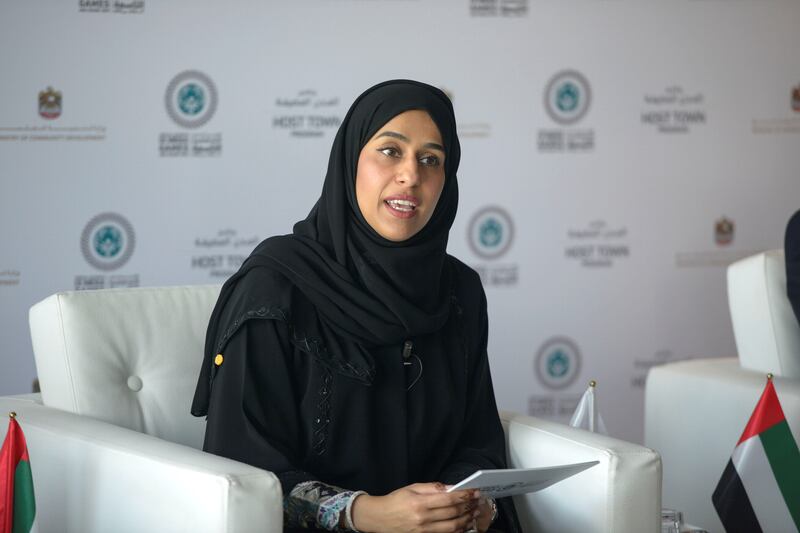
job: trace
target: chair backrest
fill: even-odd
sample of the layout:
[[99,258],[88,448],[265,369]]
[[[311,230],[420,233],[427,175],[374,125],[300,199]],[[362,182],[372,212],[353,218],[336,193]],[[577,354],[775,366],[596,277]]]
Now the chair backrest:
[[764,372],[770,372],[777,376],[796,378],[800,377],[800,326],[787,297],[784,252],[780,250],[772,250],[746,258],[730,265],[727,272],[729,305],[740,364],[743,368]]
[[191,416],[189,410],[201,363],[206,326],[220,289],[220,285],[158,288],[142,288],[60,292],[32,306],[29,314],[32,342],[44,405],[92,417],[174,442],[201,449],[205,425],[204,420]]

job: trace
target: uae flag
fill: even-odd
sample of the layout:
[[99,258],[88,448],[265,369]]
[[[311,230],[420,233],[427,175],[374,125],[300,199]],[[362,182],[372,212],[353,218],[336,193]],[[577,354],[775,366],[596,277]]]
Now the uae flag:
[[727,533],[742,532],[752,533],[767,532],[797,532],[800,527],[800,452],[788,424],[771,379],[770,379],[738,443],[712,496],[712,501]]
[[35,506],[32,475],[24,435],[12,412],[10,418],[7,435],[0,451],[0,533],[29,533],[33,527],[35,512]]

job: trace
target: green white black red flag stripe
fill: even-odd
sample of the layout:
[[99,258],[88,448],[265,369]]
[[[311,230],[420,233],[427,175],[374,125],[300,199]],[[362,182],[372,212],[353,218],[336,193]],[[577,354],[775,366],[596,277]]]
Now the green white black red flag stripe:
[[22,430],[13,415],[9,422],[8,431],[0,452],[0,533],[29,533],[33,526],[35,515],[35,504],[32,478],[26,442]]
[[727,465],[712,497],[712,501],[725,528],[728,533],[741,532],[791,532],[800,530],[800,452],[787,422],[772,381],[770,379]]

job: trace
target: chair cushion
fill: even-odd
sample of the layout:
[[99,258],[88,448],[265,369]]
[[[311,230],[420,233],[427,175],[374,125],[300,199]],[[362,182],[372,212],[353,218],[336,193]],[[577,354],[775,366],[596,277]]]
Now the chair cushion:
[[775,250],[752,256],[732,264],[727,271],[729,305],[740,363],[744,368],[785,377],[800,378],[800,327],[789,302],[786,290],[786,276],[783,250]]
[[220,285],[159,288],[141,288],[62,292],[49,297],[33,306],[29,314],[32,341],[44,405],[92,417],[174,442],[201,448],[206,421],[190,416],[189,409],[202,359],[203,343],[208,320],[219,292]]

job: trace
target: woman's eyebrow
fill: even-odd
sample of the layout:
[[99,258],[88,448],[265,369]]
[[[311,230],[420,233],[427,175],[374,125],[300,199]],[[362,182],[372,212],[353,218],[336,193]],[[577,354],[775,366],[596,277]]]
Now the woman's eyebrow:
[[[384,137],[384,136],[389,137],[395,138],[403,141],[409,144],[410,140],[406,136],[400,133],[392,131],[384,131],[377,136],[377,138]],[[440,151],[444,153],[445,151],[442,145],[436,143],[430,142],[423,145],[424,148],[434,149]]]

